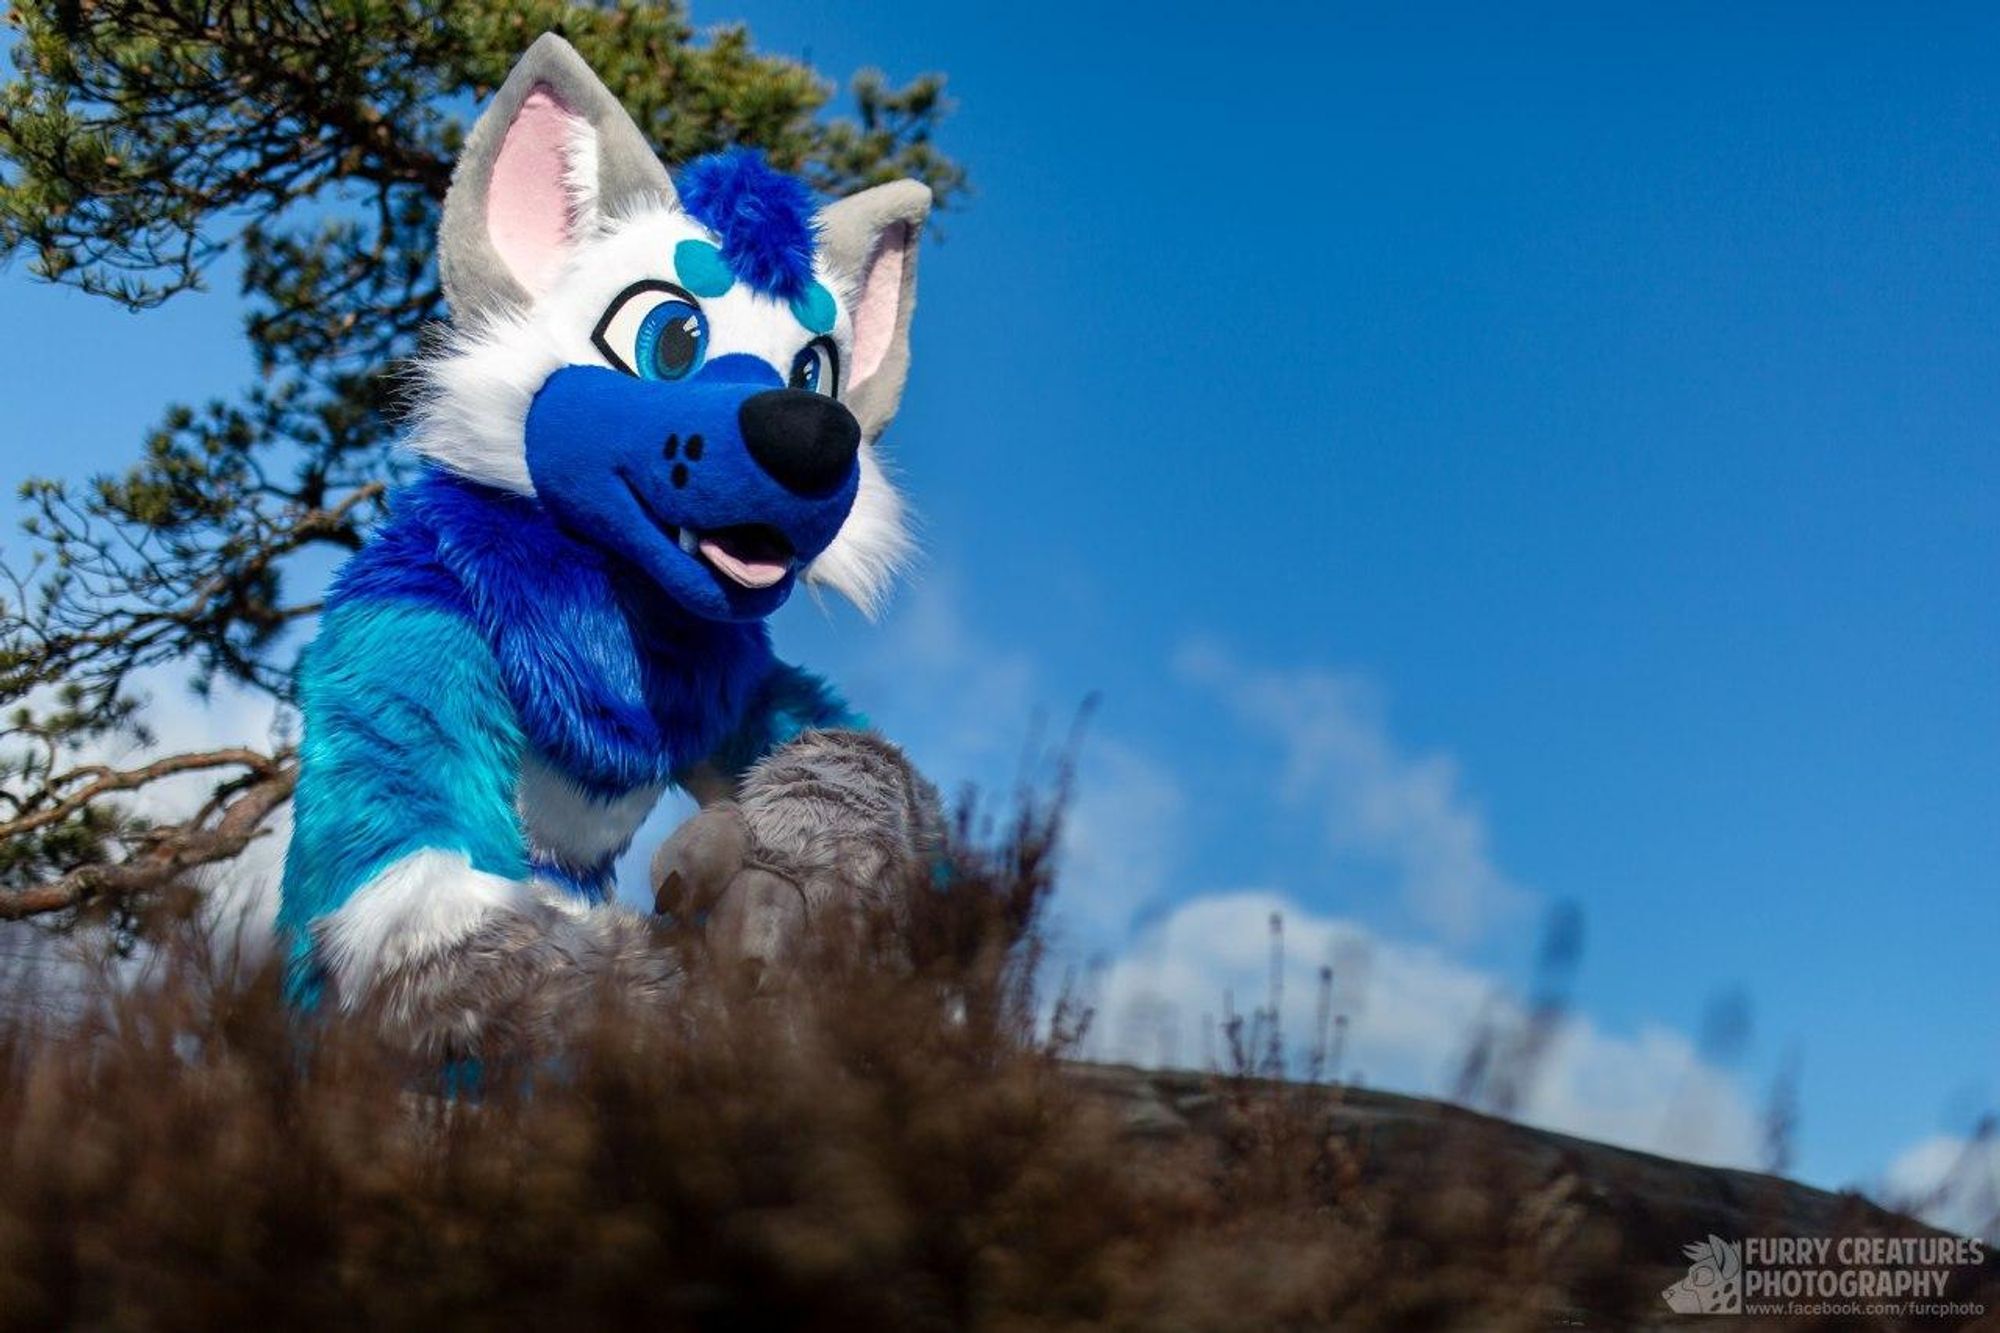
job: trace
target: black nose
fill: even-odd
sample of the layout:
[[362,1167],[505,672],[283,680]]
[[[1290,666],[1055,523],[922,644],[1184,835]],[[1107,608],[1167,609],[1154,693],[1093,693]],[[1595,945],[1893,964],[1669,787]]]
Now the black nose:
[[757,393],[743,402],[738,411],[739,427],[750,454],[769,476],[797,495],[816,496],[831,493],[847,479],[860,444],[860,428],[854,416],[841,404],[827,396],[803,390],[779,389]]

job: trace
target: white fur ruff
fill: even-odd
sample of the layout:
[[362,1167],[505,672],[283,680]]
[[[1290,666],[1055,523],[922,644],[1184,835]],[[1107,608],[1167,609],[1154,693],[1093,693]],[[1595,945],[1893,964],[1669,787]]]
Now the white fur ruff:
[[593,868],[623,853],[665,789],[663,785],[642,786],[610,801],[598,799],[533,755],[524,762],[517,787],[517,805],[533,846],[564,864],[579,869]]

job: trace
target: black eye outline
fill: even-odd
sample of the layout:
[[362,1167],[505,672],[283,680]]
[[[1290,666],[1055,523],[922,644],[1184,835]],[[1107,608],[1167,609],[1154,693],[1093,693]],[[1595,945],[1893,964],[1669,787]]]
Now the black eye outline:
[[691,307],[701,322],[700,351],[683,376],[693,373],[706,358],[707,317],[699,301],[693,294],[677,284],[661,279],[644,279],[627,286],[609,303],[592,332],[591,342],[613,367],[629,375],[646,379],[658,379],[629,363],[625,354],[616,349],[607,334],[630,302],[644,294],[657,293],[666,299],[681,302]]
[[[827,397],[837,399],[840,379],[840,361],[837,347],[831,337],[824,335],[811,340],[794,358],[791,374],[788,378],[788,387],[821,394]],[[816,351],[823,352],[826,377],[831,383],[824,383],[817,388],[807,389],[793,381],[797,378],[801,364],[807,355]]]

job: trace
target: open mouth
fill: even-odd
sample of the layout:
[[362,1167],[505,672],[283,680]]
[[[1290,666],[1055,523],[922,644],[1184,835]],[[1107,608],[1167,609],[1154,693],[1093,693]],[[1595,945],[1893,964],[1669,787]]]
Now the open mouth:
[[701,531],[668,523],[652,506],[641,491],[627,478],[621,478],[642,512],[684,552],[705,564],[712,572],[750,590],[763,589],[779,583],[795,566],[798,558],[790,540],[772,527],[761,524],[742,524]]
[[790,573],[796,563],[796,556],[791,544],[781,533],[766,525],[746,524],[700,532],[686,528],[678,529],[676,538],[683,551],[700,559],[718,574],[746,588],[759,589],[773,586]]

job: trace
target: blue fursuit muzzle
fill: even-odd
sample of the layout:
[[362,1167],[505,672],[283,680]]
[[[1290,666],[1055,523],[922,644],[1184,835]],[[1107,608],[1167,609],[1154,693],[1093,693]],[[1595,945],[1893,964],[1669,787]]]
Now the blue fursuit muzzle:
[[571,366],[552,373],[532,401],[526,424],[526,456],[535,491],[559,524],[573,535],[630,563],[686,610],[711,620],[746,621],[765,618],[787,599],[801,569],[830,545],[850,512],[858,489],[860,428],[849,409],[825,394],[787,387],[774,366],[754,356],[733,353],[708,362],[683,380],[648,379],[603,367]]

